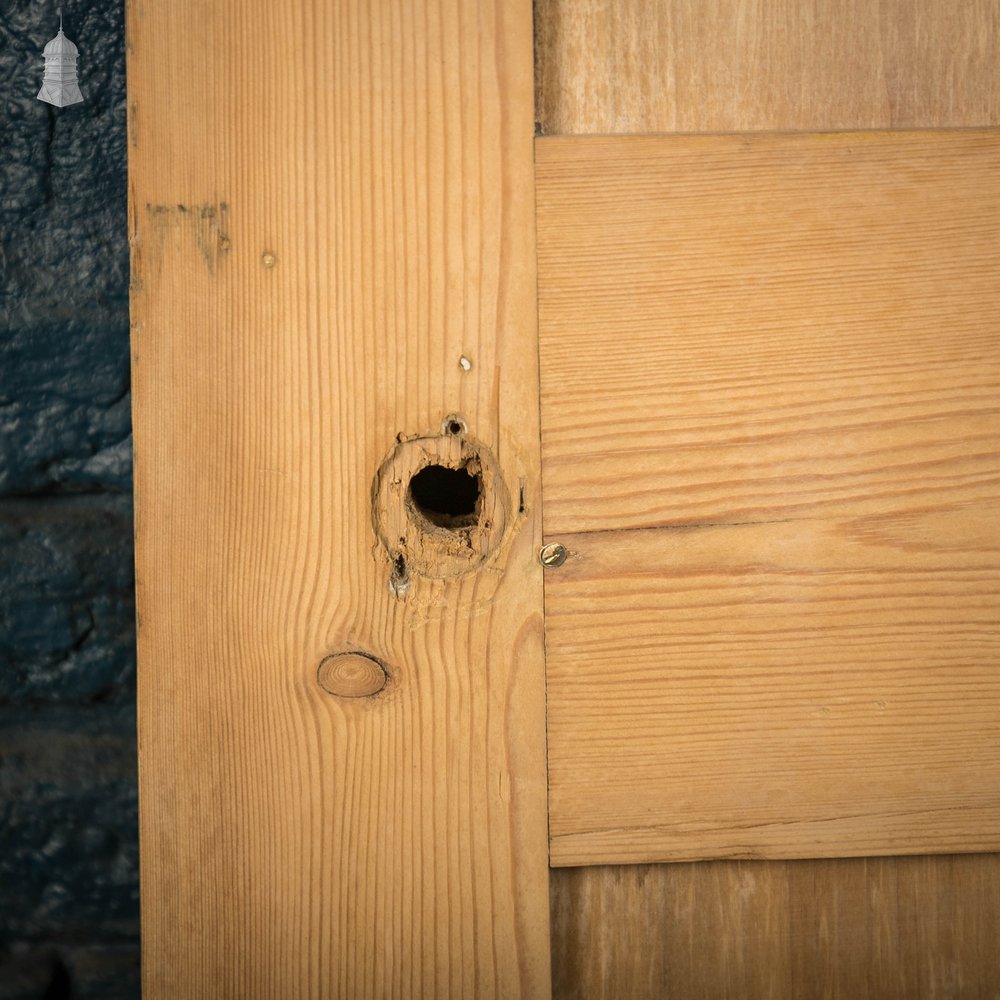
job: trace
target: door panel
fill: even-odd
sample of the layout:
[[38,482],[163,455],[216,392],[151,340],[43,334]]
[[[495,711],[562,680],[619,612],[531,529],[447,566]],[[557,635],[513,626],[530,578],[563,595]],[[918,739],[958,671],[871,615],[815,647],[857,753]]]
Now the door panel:
[[543,139],[537,141],[539,303],[545,524],[548,534],[831,516],[857,516],[994,501],[1000,493],[997,442],[1000,425],[1000,308],[1000,134],[988,131]]
[[[792,523],[558,535],[571,556],[547,586],[547,648],[551,863],[558,865],[732,857],[813,857],[993,850],[1000,844],[1000,764],[996,758],[1000,693],[998,658],[1000,511],[984,507],[839,521],[803,520]],[[966,518],[973,531],[949,531],[949,522]]]
[[1000,405],[1000,139],[995,132],[942,132],[545,139],[537,142],[539,295],[544,513],[547,536],[569,548],[567,565],[549,574],[546,593],[551,856],[554,865],[727,857],[814,857],[996,849],[1000,842]]
[[544,134],[565,134],[972,127],[997,124],[1000,111],[1000,75],[995,54],[1000,46],[1000,6],[987,0],[668,0],[535,0],[537,117]]
[[763,862],[733,861],[556,869],[552,875],[553,993],[562,1000],[788,1000],[792,998],[857,1000],[996,1000],[1000,981],[1000,950],[997,946],[997,915],[1000,911],[1000,859],[995,855],[942,856]]

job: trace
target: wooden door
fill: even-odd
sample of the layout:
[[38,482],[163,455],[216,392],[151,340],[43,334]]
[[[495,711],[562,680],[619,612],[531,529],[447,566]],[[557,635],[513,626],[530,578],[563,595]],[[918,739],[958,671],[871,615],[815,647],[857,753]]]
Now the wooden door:
[[471,0],[160,5],[131,0],[128,21],[144,988],[149,997],[995,997],[1000,976],[1000,627],[1000,334],[1000,147],[994,62],[1000,19],[994,4],[826,0],[776,4],[539,0]]

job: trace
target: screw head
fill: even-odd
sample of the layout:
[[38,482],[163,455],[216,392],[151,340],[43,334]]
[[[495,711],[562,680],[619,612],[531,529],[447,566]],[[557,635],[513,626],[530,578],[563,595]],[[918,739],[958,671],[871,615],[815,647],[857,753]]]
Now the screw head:
[[556,568],[562,565],[567,560],[568,553],[564,545],[560,543],[548,543],[542,547],[539,553],[539,559],[542,565],[547,568]]

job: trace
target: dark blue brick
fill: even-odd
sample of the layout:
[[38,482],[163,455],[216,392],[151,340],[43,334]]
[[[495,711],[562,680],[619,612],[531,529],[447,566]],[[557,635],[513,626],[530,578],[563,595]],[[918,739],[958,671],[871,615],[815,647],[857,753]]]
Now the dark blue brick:
[[14,327],[62,317],[106,322],[109,313],[127,309],[128,258],[126,234],[126,154],[123,11],[119,3],[81,5],[67,12],[66,30],[80,48],[79,72],[85,103],[58,109],[35,99],[42,73],[41,49],[57,28],[54,9],[28,0],[16,0],[0,17],[0,71],[3,75],[4,150],[0,170],[0,219],[3,223],[5,254],[0,280],[0,316]]
[[0,501],[0,704],[48,701],[130,700],[134,691],[134,606],[131,503],[128,497],[90,496],[46,501]]
[[135,1000],[140,994],[139,953],[134,943],[80,946],[59,943],[42,947],[20,945],[6,952],[0,951],[0,1000]]
[[127,331],[91,326],[70,319],[33,327],[10,330],[0,343],[0,493],[20,495],[57,488],[68,490],[112,489],[126,493],[131,487],[131,450]]
[[54,948],[26,946],[20,945],[8,950],[0,948],[0,1000],[47,1000],[51,997],[71,997],[68,973]]
[[123,10],[119,4],[81,4],[67,11],[66,32],[80,47],[80,78],[86,102],[59,110],[35,99],[42,75],[41,49],[56,30],[55,6],[19,0],[0,13],[0,77],[3,81],[3,154],[0,158],[0,494],[19,495],[54,490],[128,489],[130,477],[128,375],[128,271]]
[[132,706],[99,706],[84,712],[67,707],[49,708],[28,713],[23,710],[0,710],[0,884],[4,886],[5,904],[0,911],[0,939],[2,943],[55,940],[104,943],[134,939],[138,932],[138,870],[135,716]]

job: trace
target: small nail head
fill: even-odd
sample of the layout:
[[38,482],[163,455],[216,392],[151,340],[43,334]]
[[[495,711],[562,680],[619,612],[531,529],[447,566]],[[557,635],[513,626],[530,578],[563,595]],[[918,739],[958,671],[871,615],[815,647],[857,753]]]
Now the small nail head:
[[263,253],[261,259],[262,265],[266,268],[270,269],[275,267],[277,260],[275,255],[269,251]]
[[562,566],[567,559],[568,553],[564,545],[560,543],[548,543],[541,548],[539,555],[540,561],[545,568],[556,568]]
[[464,354],[460,356],[459,365],[463,371],[467,372],[472,369],[472,363],[470,359]]

